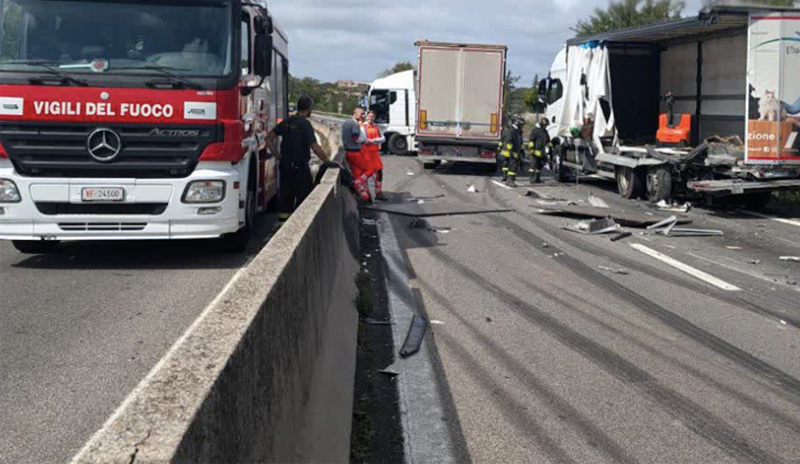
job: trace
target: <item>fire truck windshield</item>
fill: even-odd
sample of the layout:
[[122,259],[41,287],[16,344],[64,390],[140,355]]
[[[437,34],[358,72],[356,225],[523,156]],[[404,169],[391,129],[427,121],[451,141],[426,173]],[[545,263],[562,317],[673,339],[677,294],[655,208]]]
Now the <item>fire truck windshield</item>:
[[113,74],[163,75],[163,68],[178,76],[212,77],[227,76],[233,72],[232,8],[229,1],[191,0],[157,2],[129,0],[84,1],[70,0],[0,0],[0,72],[41,73],[43,64],[57,71],[59,75],[103,73],[118,70]]

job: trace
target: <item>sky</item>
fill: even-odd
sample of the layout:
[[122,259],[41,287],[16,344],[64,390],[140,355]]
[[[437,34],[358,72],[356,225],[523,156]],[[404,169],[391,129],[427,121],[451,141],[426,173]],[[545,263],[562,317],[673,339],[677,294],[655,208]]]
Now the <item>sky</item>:
[[[400,61],[416,61],[415,41],[422,39],[465,43],[504,44],[509,46],[509,68],[514,74],[522,76],[522,85],[530,85],[535,75],[545,76],[555,56],[567,39],[574,36],[570,28],[580,19],[588,16],[598,6],[605,7],[609,0],[287,0],[271,0],[267,3],[276,20],[290,37],[290,72],[297,77],[310,76],[323,81],[350,80],[370,83],[383,70]],[[700,7],[700,0],[689,0],[683,15],[695,15]]]

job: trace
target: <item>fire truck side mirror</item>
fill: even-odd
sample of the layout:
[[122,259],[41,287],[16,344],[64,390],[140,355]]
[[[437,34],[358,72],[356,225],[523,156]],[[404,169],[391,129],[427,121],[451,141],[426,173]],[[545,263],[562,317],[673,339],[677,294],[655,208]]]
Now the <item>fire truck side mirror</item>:
[[256,28],[257,32],[256,36],[254,64],[254,73],[262,78],[271,76],[273,65],[273,41],[271,19],[257,16],[256,21]]

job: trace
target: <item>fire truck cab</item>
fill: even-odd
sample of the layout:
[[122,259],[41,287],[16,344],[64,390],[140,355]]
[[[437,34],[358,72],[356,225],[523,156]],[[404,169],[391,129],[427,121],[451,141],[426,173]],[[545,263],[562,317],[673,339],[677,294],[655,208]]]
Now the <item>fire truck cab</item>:
[[62,240],[186,239],[220,238],[227,249],[241,251],[247,246],[256,215],[268,209],[277,194],[277,161],[266,152],[265,136],[275,123],[288,115],[288,41],[267,10],[265,2],[246,2],[239,0],[0,0],[0,239],[11,240],[21,252],[38,253],[51,250]]

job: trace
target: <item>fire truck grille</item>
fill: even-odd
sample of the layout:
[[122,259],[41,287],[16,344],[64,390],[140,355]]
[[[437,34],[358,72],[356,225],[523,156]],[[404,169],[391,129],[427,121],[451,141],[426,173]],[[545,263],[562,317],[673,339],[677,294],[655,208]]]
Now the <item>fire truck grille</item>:
[[[20,174],[35,177],[76,177],[181,178],[189,176],[194,170],[203,151],[209,144],[223,140],[223,126],[121,125],[64,124],[8,122],[0,122],[0,142],[4,146],[16,168]],[[117,143],[121,146],[118,155],[107,161],[99,161],[90,154],[89,139],[98,128],[110,129],[119,136],[118,142],[112,135],[108,136],[110,145]],[[98,153],[104,158],[111,152],[106,149]],[[93,144],[99,140],[93,137]]]

